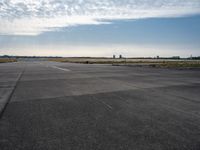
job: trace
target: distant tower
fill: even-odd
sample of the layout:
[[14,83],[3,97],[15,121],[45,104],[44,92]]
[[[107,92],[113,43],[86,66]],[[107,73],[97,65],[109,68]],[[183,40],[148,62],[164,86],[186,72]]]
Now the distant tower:
[[119,55],[120,60],[122,57],[122,55]]
[[117,56],[113,55],[113,59],[117,58],[115,57]]

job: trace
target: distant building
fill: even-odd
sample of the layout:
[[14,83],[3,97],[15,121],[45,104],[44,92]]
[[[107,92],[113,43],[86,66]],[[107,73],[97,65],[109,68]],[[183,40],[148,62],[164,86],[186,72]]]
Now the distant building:
[[113,55],[113,59],[117,58],[115,57],[117,56]]
[[119,55],[120,60],[122,57],[122,55]]

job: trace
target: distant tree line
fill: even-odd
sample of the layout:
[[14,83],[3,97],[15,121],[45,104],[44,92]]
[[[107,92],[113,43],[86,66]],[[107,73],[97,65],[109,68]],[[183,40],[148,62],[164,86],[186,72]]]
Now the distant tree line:
[[[195,60],[200,60],[200,56],[194,57],[182,58],[179,56],[165,57],[161,57],[158,56],[154,57],[131,57],[133,58],[129,57],[131,59],[180,59]],[[18,59],[22,58],[20,59],[24,59],[33,58],[31,59],[38,58],[64,58],[66,57],[52,56],[18,56],[4,55],[0,55],[0,58],[11,58]],[[103,58],[105,59],[109,57],[68,57],[71,58],[92,58],[99,59]],[[119,55],[119,59],[124,58],[126,57],[122,57],[122,55]],[[114,54],[112,58],[114,58],[115,60],[116,56]]]
[[14,59],[23,58],[61,58],[63,57],[53,56],[13,56],[7,55],[3,55],[1,56],[0,54],[0,58],[16,58]]

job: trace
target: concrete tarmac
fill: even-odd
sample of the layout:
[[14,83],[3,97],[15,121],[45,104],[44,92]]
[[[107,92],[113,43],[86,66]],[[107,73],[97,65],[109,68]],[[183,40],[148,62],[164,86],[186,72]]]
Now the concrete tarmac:
[[103,65],[77,64],[49,62],[23,62],[0,64],[0,146],[0,150],[200,150],[200,69],[167,69],[143,67],[134,67]]

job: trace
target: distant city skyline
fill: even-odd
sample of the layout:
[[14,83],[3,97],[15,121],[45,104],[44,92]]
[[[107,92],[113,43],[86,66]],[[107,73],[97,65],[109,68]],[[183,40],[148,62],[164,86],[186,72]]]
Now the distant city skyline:
[[119,1],[113,0],[108,1],[106,0],[99,1],[95,0],[40,0],[36,1],[28,0],[2,0],[0,3],[0,55],[47,56],[51,56],[84,57],[88,56],[101,57],[112,57],[113,54],[117,55],[121,54],[126,57],[154,57],[158,55],[162,57],[179,56],[183,57],[200,56],[200,1],[196,0],[192,1],[188,0],[148,0],[123,0]]

